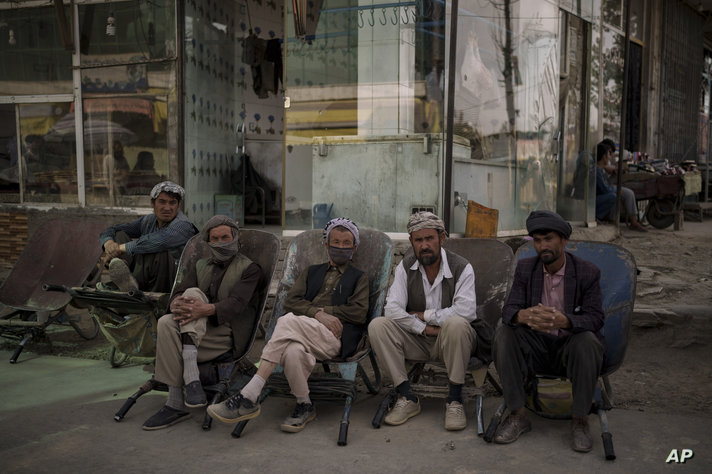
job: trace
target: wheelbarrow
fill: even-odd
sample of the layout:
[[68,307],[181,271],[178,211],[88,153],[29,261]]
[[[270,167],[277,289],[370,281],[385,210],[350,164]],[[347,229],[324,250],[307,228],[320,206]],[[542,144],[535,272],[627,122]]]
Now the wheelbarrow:
[[48,340],[45,331],[50,324],[68,322],[85,340],[93,339],[98,333],[98,324],[92,320],[86,326],[82,317],[68,314],[65,307],[72,302],[69,294],[43,291],[43,285],[65,283],[72,285],[93,285],[99,280],[102,268],[100,260],[101,249],[98,243],[98,235],[108,225],[104,222],[66,218],[46,220],[31,236],[10,273],[0,287],[0,302],[12,310],[0,318],[0,336],[20,341],[9,362],[15,363],[27,343],[33,340]]
[[674,223],[677,231],[680,226],[681,209],[684,197],[684,181],[680,175],[662,175],[644,172],[637,172],[624,175],[622,185],[629,188],[634,192],[636,201],[648,201],[644,214],[647,220],[654,228],[665,229]]

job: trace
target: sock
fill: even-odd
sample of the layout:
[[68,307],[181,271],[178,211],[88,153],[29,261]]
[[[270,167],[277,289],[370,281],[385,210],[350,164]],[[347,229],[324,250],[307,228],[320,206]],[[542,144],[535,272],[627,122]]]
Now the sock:
[[463,384],[454,384],[450,382],[448,385],[449,387],[449,393],[446,399],[446,403],[451,403],[452,401],[456,401],[462,404],[462,390]]
[[296,397],[296,402],[299,403],[310,404],[312,403],[308,394],[304,397]]
[[182,387],[169,386],[168,397],[166,404],[166,406],[182,411],[184,411],[185,407],[184,403]]
[[404,397],[409,400],[416,402],[418,401],[417,396],[413,392],[408,380],[406,380],[396,387],[396,390],[400,396]]
[[183,361],[183,378],[186,385],[191,382],[199,380],[199,373],[197,363],[197,348],[193,345],[183,345],[182,355]]
[[265,384],[265,380],[260,376],[256,374],[252,378],[240,391],[243,397],[249,400],[255,404]]

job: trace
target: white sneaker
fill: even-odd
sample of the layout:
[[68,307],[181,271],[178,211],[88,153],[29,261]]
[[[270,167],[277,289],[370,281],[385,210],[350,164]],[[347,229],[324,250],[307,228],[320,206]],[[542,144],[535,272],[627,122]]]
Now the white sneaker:
[[466,415],[462,403],[455,401],[446,404],[445,423],[445,429],[451,431],[464,430],[467,425]]
[[400,425],[406,422],[410,418],[420,413],[421,409],[419,401],[414,402],[404,397],[399,397],[394,406],[384,419],[384,422],[389,425]]

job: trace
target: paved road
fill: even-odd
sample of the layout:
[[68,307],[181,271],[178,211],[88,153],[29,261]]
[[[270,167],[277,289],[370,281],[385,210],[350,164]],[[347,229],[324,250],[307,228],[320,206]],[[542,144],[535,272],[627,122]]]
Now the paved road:
[[[471,419],[466,431],[452,433],[443,430],[443,401],[424,400],[423,413],[402,426],[373,429],[369,424],[380,398],[363,395],[353,407],[348,447],[338,447],[336,441],[341,411],[337,405],[320,405],[318,419],[299,434],[283,434],[277,426],[292,408],[292,401],[270,397],[263,406],[263,414],[249,424],[240,440],[230,437],[231,427],[217,423],[210,432],[201,430],[202,412],[196,408],[193,419],[161,431],[147,432],[140,429],[141,423],[164,403],[165,393],[144,395],[120,424],[113,421],[113,413],[148,375],[138,366],[111,369],[105,361],[74,359],[25,353],[16,365],[7,364],[11,352],[0,350],[0,471],[7,473],[122,472],[266,472],[412,472],[417,473],[458,472],[674,472],[709,472],[712,461],[711,417],[664,415],[617,409],[608,413],[618,459],[605,461],[597,421],[591,420],[596,443],[591,454],[574,453],[569,447],[568,422],[532,417],[534,430],[511,446],[489,445],[477,436]],[[672,450],[692,449],[695,456],[684,464],[665,464]],[[485,401],[485,416],[490,417],[500,400],[493,397]],[[467,402],[468,411],[474,409],[473,403]]]

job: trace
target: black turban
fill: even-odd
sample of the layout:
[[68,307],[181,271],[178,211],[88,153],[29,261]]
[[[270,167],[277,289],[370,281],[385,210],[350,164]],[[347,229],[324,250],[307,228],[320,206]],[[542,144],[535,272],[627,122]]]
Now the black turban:
[[561,217],[561,216],[554,212],[546,210],[537,210],[530,213],[530,214],[526,221],[526,225],[528,233],[530,236],[537,232],[541,232],[556,231],[568,240],[572,232],[572,228],[570,224]]

